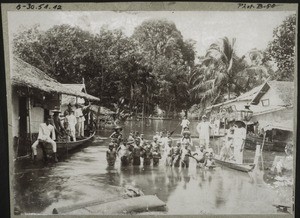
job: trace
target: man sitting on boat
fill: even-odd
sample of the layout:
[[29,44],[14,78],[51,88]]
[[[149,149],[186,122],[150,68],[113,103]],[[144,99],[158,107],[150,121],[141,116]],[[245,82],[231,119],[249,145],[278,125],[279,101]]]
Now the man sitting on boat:
[[40,143],[47,143],[51,145],[52,147],[53,155],[55,163],[56,162],[58,162],[56,151],[57,147],[56,142],[53,140],[56,140],[56,138],[54,126],[50,125],[51,119],[52,118],[48,117],[45,122],[46,123],[41,123],[39,127],[39,131],[37,140],[33,143],[32,148],[33,153],[34,157],[34,162],[36,161],[37,153],[37,147],[39,144]]
[[234,130],[233,142],[234,152],[234,158],[236,163],[238,164],[242,164],[243,162],[243,153],[246,137],[246,130],[243,126],[243,122],[241,121],[237,121],[235,122],[237,127]]

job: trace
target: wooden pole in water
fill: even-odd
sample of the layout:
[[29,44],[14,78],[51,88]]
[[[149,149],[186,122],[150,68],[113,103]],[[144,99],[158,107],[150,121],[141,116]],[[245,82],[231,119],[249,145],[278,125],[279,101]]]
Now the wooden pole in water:
[[263,156],[262,154],[264,145],[265,143],[266,131],[264,131],[263,140],[261,150],[261,155],[262,169],[264,170]]

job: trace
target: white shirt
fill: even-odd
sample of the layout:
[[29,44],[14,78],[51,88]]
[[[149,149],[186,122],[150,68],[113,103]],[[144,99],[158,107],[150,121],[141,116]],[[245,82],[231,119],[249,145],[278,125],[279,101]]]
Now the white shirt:
[[183,119],[180,125],[182,126],[182,128],[188,127],[190,123],[189,120],[185,119]]
[[55,140],[56,138],[55,134],[55,130],[53,126],[51,124],[47,125],[45,124],[47,123],[41,123],[39,127],[38,139],[42,140],[46,140],[50,138],[50,133],[51,135],[52,140]]
[[207,122],[200,122],[197,126],[196,128],[198,133],[199,133],[199,135],[204,137],[205,136],[209,136],[210,132],[211,125],[209,121],[205,121]]
[[85,120],[84,116],[83,115],[82,109],[80,108],[78,108],[74,111],[76,112],[74,113],[76,118],[78,119],[78,122],[84,122]]
[[77,119],[76,119],[75,115],[71,114],[72,115],[67,115],[66,117],[68,121],[70,127],[75,127],[76,123],[77,123]]

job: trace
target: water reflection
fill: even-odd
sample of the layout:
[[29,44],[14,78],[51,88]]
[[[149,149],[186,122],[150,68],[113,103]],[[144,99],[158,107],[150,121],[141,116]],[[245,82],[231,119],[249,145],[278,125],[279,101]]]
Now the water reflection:
[[[112,187],[126,186],[130,185],[140,189],[146,194],[155,194],[162,200],[167,203],[167,211],[162,213],[173,214],[230,214],[277,213],[276,209],[271,205],[277,197],[275,191],[264,183],[261,175],[250,175],[225,168],[218,167],[213,170],[207,170],[196,168],[196,162],[191,159],[189,168],[175,168],[165,167],[163,159],[157,167],[149,166],[138,166],[120,167],[120,162],[118,158],[114,167],[107,167],[105,155],[107,141],[90,143],[90,146],[70,155],[67,162],[62,161],[55,165],[42,168],[38,165],[34,170],[31,165],[20,165],[21,170],[16,174],[16,202],[26,213],[51,213],[53,208],[89,201],[105,197],[105,193]],[[125,129],[125,135],[133,130],[144,132],[145,138],[150,139],[155,131],[166,129],[170,130],[176,128],[177,122],[153,121],[142,129],[140,125],[132,122],[127,124],[131,127]],[[99,132],[100,136],[108,136],[110,131],[104,130]]]

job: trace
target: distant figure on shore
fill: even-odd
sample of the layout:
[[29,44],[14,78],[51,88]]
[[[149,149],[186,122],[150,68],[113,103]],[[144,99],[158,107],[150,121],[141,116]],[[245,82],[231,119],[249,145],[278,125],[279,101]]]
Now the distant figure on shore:
[[246,137],[246,130],[243,126],[242,122],[240,121],[236,123],[237,128],[234,129],[233,141],[234,153],[234,158],[236,163],[241,164],[243,163],[243,153]]
[[[57,162],[58,162],[56,151],[57,147],[56,142],[53,140],[56,140],[56,138],[54,126],[50,125],[51,119],[52,118],[48,117],[45,122],[46,123],[41,123],[39,127],[39,131],[37,140],[31,145],[34,157],[34,162],[36,161],[37,155],[37,147],[39,144],[40,143],[46,143],[51,144],[53,153],[54,161]],[[46,158],[45,156],[44,158]]]
[[106,157],[108,165],[108,166],[113,167],[115,165],[116,157],[116,151],[114,147],[114,144],[112,143],[110,143],[108,147],[108,150],[106,152]]
[[212,127],[210,123],[207,119],[206,115],[203,115],[202,117],[202,121],[198,123],[197,128],[196,126],[197,131],[199,134],[199,139],[200,145],[204,145],[207,150],[210,140],[210,130]]
[[181,133],[181,135],[186,128],[187,128],[188,130],[190,122],[187,118],[188,117],[184,116],[182,121],[180,125],[181,125],[182,128]]

